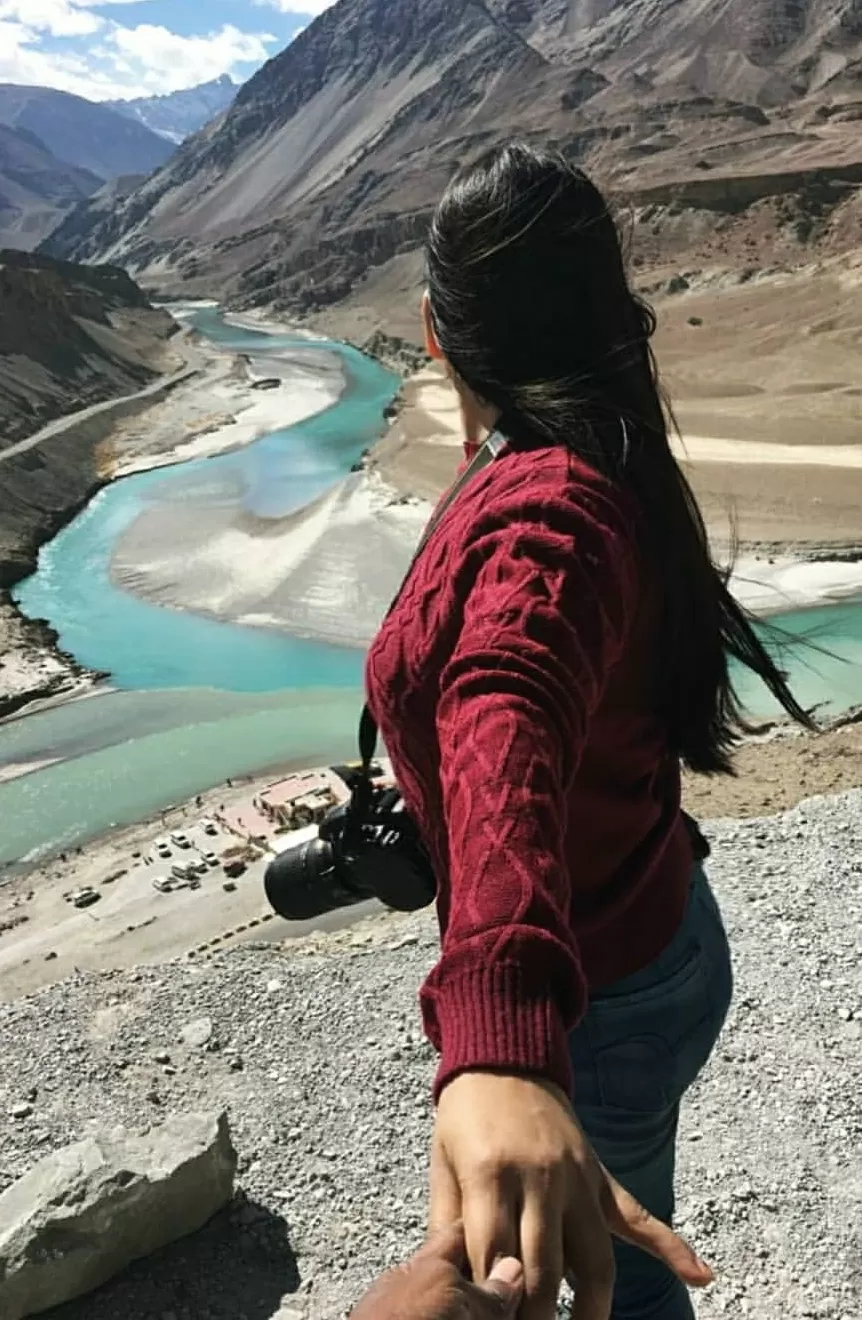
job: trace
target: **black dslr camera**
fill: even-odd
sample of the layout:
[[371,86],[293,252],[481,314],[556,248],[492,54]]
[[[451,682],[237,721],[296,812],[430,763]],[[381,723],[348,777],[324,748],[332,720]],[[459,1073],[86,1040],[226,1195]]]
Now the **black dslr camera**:
[[268,901],[279,915],[290,920],[305,920],[374,898],[396,911],[418,911],[432,903],[436,895],[436,882],[431,863],[413,820],[405,810],[399,791],[375,786],[365,768],[354,777],[350,802],[331,810],[319,826],[318,837],[283,852],[267,866],[264,883]]

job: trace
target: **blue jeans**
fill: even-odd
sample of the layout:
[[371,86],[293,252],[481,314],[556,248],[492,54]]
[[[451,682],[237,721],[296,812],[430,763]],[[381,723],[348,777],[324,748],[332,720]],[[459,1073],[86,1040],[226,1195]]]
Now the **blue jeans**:
[[[570,1037],[576,1112],[600,1159],[621,1184],[658,1218],[670,1224],[673,1215],[676,1142],[680,1100],[708,1060],[724,1023],[733,991],[729,948],[719,909],[702,868],[695,868],[686,914],[678,933],[660,957],[642,971],[595,993],[585,1018]],[[615,1243],[617,1276],[611,1320],[693,1320],[694,1312],[686,1287],[659,1261],[627,1244]]]

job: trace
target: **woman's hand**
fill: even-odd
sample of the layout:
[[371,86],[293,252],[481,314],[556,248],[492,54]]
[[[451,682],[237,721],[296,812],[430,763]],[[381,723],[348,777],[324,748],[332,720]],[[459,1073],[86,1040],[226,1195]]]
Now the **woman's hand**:
[[520,1258],[525,1272],[525,1297],[519,1320],[553,1320],[560,1283],[567,1274],[576,1284],[575,1320],[609,1320],[614,1281],[611,1233],[659,1257],[689,1286],[704,1286],[712,1280],[711,1271],[671,1229],[653,1217],[610,1176],[597,1159],[562,1091],[541,1079],[487,1072],[462,1073],[446,1086],[439,1100],[432,1150],[430,1219],[432,1231],[463,1220],[468,1258],[475,1282],[485,1282],[495,1259],[501,1256]]
[[435,1235],[407,1264],[388,1272],[370,1291],[352,1314],[351,1320],[514,1320],[523,1290],[523,1270],[515,1259],[503,1260],[495,1265],[486,1283],[480,1286],[469,1283],[461,1271],[466,1261],[463,1232],[454,1227]]

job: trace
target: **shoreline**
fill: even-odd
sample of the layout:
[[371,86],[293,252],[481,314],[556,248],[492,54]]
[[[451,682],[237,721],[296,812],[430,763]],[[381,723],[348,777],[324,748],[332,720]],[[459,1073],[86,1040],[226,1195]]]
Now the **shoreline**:
[[[111,572],[116,585],[155,605],[200,612],[225,622],[282,630],[317,642],[356,647],[368,645],[398,585],[426,519],[456,470],[461,448],[460,416],[455,395],[436,367],[423,367],[403,383],[389,430],[370,450],[358,474],[354,473],[302,511],[260,526],[228,516],[213,515],[205,527],[184,527],[180,544],[168,543],[158,511],[146,512],[115,546]],[[740,601],[760,617],[862,600],[862,543],[766,543],[742,540],[731,580]],[[772,449],[768,444],[722,441],[760,465]],[[846,447],[843,452],[862,467],[862,448]],[[273,324],[262,317],[244,319],[244,324],[258,328]],[[719,441],[685,441],[701,450]],[[831,447],[821,448],[828,467],[833,459]],[[270,572],[273,556],[279,561],[277,578]],[[779,465],[789,463],[783,446]],[[809,451],[798,450],[804,464]]]
[[[302,923],[287,923],[271,912],[263,888],[263,873],[271,852],[250,861],[244,874],[229,886],[221,869],[207,873],[199,890],[165,895],[152,888],[152,870],[169,873],[172,862],[155,859],[154,841],[183,831],[197,848],[211,843],[218,854],[239,844],[241,836],[227,832],[212,842],[199,831],[205,817],[232,823],[230,829],[256,832],[254,803],[268,786],[293,774],[308,773],[308,763],[288,760],[263,771],[222,783],[148,816],[145,820],[111,830],[79,847],[10,874],[0,885],[0,1003],[34,993],[82,971],[108,972],[187,957],[200,958],[252,941],[278,946],[317,931],[346,929],[383,910],[376,904],[363,904]],[[737,753],[738,777],[718,779],[684,775],[684,806],[701,820],[771,818],[800,804],[862,786],[862,719],[857,718],[814,736],[787,726],[772,727],[742,742]],[[76,912],[65,896],[82,886],[92,887],[101,897],[92,908]],[[271,840],[275,852],[305,839],[305,831]],[[192,854],[174,848],[174,861],[182,861]]]
[[[307,508],[284,519],[275,536],[269,524],[266,537],[248,527],[242,554],[219,555],[218,529],[208,528],[205,544],[171,545],[160,561],[175,583],[200,555],[214,552],[219,564],[218,600],[209,600],[198,579],[192,600],[154,588],[141,591],[140,561],[159,569],[158,551],[165,538],[143,532],[144,546],[127,545],[123,561],[119,542],[111,571],[117,584],[163,606],[186,608],[242,625],[282,630],[312,640],[354,648],[366,645],[397,586],[445,473],[455,469],[460,445],[460,424],[456,402],[436,369],[424,367],[404,382],[394,423],[369,452],[360,467]],[[154,433],[151,418],[138,419],[110,444],[112,477],[225,452],[286,424],[282,390],[256,390],[255,355],[206,345],[210,365],[238,417],[188,416],[187,434],[179,437],[174,401],[159,405],[160,421]],[[733,576],[738,595],[746,606],[762,616],[839,604],[862,594],[862,546],[794,545],[792,555],[780,544],[759,542],[741,554]],[[48,688],[45,700],[31,699],[17,718],[98,691],[98,677],[89,675],[68,690]],[[318,337],[264,317],[227,315],[228,324],[320,342]],[[291,350],[274,349],[262,356],[270,375],[277,369],[283,384],[291,369]],[[333,396],[317,381],[314,402],[324,407]],[[308,391],[295,407],[308,409],[313,399]],[[29,772],[13,768],[6,778]]]
[[[424,365],[405,378],[388,432],[372,447],[358,475],[354,474],[302,512],[285,519],[278,532],[268,525],[266,541],[244,528],[244,551],[228,557],[227,590],[207,592],[197,580],[190,599],[177,566],[179,549],[137,527],[120,541],[131,542],[125,556],[118,545],[114,559],[115,581],[153,603],[198,611],[226,622],[282,630],[315,641],[357,647],[367,644],[397,585],[432,505],[457,467],[461,423],[456,402],[437,367]],[[296,380],[297,365],[289,349],[264,350],[260,355],[210,344],[188,328],[188,314],[213,302],[177,306],[175,318],[185,329],[188,367],[194,357],[198,367],[184,399],[182,388],[135,418],[120,421],[100,448],[102,471],[98,487],[125,476],[228,452],[331,406],[338,399],[324,347],[319,362],[308,369],[308,350],[303,350],[304,379]],[[741,602],[760,616],[843,603],[862,593],[862,545],[753,540],[743,537],[733,579]],[[0,674],[0,715],[11,716],[44,699],[80,695],[104,678],[82,669],[56,646],[33,645],[33,630],[46,627],[20,613],[7,596],[4,608],[15,610],[21,631],[29,634],[30,663],[4,701]],[[776,456],[778,467],[789,466],[794,455],[805,463],[818,452],[827,468],[842,454],[851,466],[862,465],[862,447],[805,447],[689,437],[679,445],[680,456],[696,463],[725,463],[731,450],[737,462],[760,465]],[[224,314],[227,325],[307,340],[310,349],[325,342],[315,331],[288,325],[261,312]],[[261,552],[268,559],[277,544],[288,567],[271,593],[261,589]],[[219,528],[181,550],[203,569],[219,545]],[[278,376],[283,388],[260,390],[260,381]],[[137,571],[144,541],[148,574]],[[360,623],[348,628],[344,621],[358,609]],[[345,585],[340,594],[330,586],[340,576]],[[283,399],[285,381],[291,386],[290,400]],[[206,394],[207,412],[200,409],[200,394]],[[237,535],[226,525],[222,539]]]
[[[100,407],[101,416],[119,414],[108,435],[96,445],[97,472],[84,497],[45,521],[36,554],[78,516],[105,486],[130,475],[235,451],[266,435],[325,410],[336,402],[347,384],[334,356],[321,347],[316,367],[309,368],[305,350],[299,363],[290,349],[261,350],[258,355],[222,348],[189,330],[178,316],[187,361],[176,382],[156,382],[168,395],[130,417],[121,415],[127,400],[119,398]],[[88,670],[63,650],[49,623],[23,613],[11,593],[30,573],[23,569],[0,586],[0,624],[5,640],[0,668],[0,723],[65,697],[72,699],[95,687],[109,675]],[[78,425],[78,413],[52,423],[54,429]],[[279,388],[260,389],[260,382],[279,378]],[[255,359],[267,361],[266,373],[255,366]],[[38,435],[31,438],[33,449],[40,443]]]
[[[200,889],[162,894],[151,885],[154,872],[170,874],[172,862],[185,862],[194,852],[174,847],[172,860],[160,861],[155,854],[155,842],[181,831],[191,837],[194,848],[211,845],[218,854],[247,850],[247,841],[234,827],[221,829],[215,840],[199,830],[201,819],[235,820],[267,786],[308,770],[304,761],[288,760],[266,770],[218,784],[181,803],[172,804],[134,824],[120,826],[84,844],[0,878],[0,1004],[36,992],[80,971],[108,971],[231,947],[264,935],[275,942],[315,932],[340,929],[381,908],[368,902],[305,922],[288,923],[271,912],[263,889],[263,871],[274,852],[262,852],[237,879],[229,882],[221,867],[204,874]],[[82,887],[93,888],[100,898],[92,907],[77,911],[66,896]],[[271,841],[276,852],[305,838],[301,831]]]

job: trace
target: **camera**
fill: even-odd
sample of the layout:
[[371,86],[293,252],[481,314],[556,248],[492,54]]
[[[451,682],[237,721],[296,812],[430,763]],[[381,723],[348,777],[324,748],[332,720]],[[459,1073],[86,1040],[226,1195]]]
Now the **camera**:
[[353,784],[350,802],[331,810],[319,825],[317,837],[284,851],[267,866],[264,882],[267,899],[275,911],[287,920],[305,920],[375,898],[391,909],[405,912],[418,911],[432,903],[436,895],[436,881],[431,862],[397,789],[375,786],[367,775],[360,774]]

